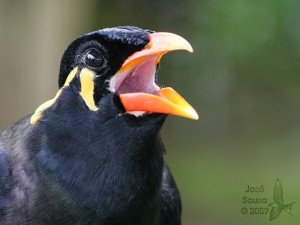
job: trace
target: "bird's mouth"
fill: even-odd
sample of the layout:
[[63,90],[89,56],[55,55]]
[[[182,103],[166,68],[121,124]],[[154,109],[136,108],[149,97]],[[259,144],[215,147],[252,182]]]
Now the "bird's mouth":
[[127,113],[142,112],[172,114],[194,119],[198,119],[198,115],[191,105],[185,101],[183,97],[170,87],[160,88],[155,82],[155,77],[157,65],[163,55],[170,51],[177,50],[185,50],[192,52],[193,50],[190,44],[183,38],[177,35],[170,33],[160,32],[158,33],[153,33],[149,35],[149,42],[144,49],[129,56],[115,76],[110,81],[109,86],[109,90],[118,94]]

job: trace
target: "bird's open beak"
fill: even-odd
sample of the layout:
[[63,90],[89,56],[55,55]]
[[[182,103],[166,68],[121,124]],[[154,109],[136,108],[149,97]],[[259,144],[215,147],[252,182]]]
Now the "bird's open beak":
[[155,76],[157,65],[163,55],[170,51],[177,50],[185,50],[192,52],[193,50],[190,44],[183,38],[172,33],[158,32],[149,35],[149,42],[144,49],[135,53],[128,57],[116,75],[110,80],[110,90],[119,94],[122,104],[127,112],[134,112],[138,111],[168,114],[172,114],[196,120],[198,119],[198,115],[191,105],[185,101],[183,97],[170,87],[164,88],[159,88],[155,82]]

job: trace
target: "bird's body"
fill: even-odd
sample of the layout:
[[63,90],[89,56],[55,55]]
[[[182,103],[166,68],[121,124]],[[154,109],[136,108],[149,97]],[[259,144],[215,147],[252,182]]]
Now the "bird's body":
[[[76,149],[77,153],[68,165],[60,163],[61,168],[53,163],[57,160],[47,156],[47,150],[42,151],[46,146],[47,141],[34,138],[26,135],[28,132],[32,134],[44,131],[32,129],[29,125],[29,117],[25,119],[16,125],[23,130],[22,135],[12,127],[1,135],[1,180],[6,186],[1,187],[1,206],[6,206],[1,209],[1,225],[26,224],[82,224],[119,224],[117,221],[122,221],[120,224],[141,224],[155,224],[163,205],[170,207],[170,219],[179,221],[179,217],[181,209],[179,195],[167,168],[163,164],[161,148],[162,143],[158,135],[149,141],[149,146],[142,146],[144,151],[134,153],[129,151],[140,149],[124,148],[124,152],[118,152],[118,159],[114,159],[114,148],[108,148],[104,155],[98,156],[91,151],[88,155],[89,148],[88,143],[77,141],[70,147],[70,151]],[[72,183],[71,187],[65,191],[61,191],[57,182]],[[65,134],[75,139],[81,136],[84,129]],[[57,181],[56,175],[48,171],[55,171],[59,177],[63,177],[64,181]],[[94,142],[97,137],[91,137],[91,143],[101,146],[101,139],[98,144]],[[31,146],[41,146],[39,154]],[[39,165],[40,163],[49,166],[49,170]],[[164,182],[161,186],[163,170],[165,174]],[[100,178],[96,176],[106,175],[115,178],[105,177]],[[119,164],[111,164],[113,160],[118,160]],[[133,130],[139,131],[139,127],[132,127]],[[133,157],[140,156],[139,162]],[[57,155],[58,161],[64,159]],[[119,133],[111,134],[114,138]],[[43,161],[51,161],[49,164]],[[172,195],[168,196],[171,190]],[[8,141],[11,145],[6,144]]]
[[[137,116],[126,112],[126,103],[122,103],[121,93],[111,91],[107,81],[121,68],[126,58],[144,47],[150,41],[146,38],[149,33],[138,28],[129,27],[112,30],[96,32],[82,37],[74,41],[67,50],[62,60],[59,82],[61,87],[55,98],[44,104],[32,115],[11,126],[1,133],[0,140],[0,225],[7,225],[108,225],[180,225],[181,203],[178,190],[170,172],[163,159],[165,150],[159,132],[166,118],[166,114],[154,113]],[[110,46],[118,47],[127,44],[122,51],[122,57],[117,57],[113,63],[109,59],[116,53]],[[98,57],[99,51],[105,56]],[[128,87],[122,87],[123,93]],[[77,59],[84,56],[83,60]]]

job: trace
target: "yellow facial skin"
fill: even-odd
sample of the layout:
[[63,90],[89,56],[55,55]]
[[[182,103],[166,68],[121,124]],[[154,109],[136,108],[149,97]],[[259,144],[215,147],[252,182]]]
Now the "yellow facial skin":
[[[81,87],[80,95],[90,110],[95,111],[99,110],[98,109],[94,102],[93,93],[94,95],[94,83],[95,73],[87,68],[83,68],[80,73],[79,75],[80,79]],[[63,87],[60,88],[53,99],[47,101],[38,107],[32,116],[31,119],[30,123],[33,125],[37,123],[43,116],[43,112],[48,108],[52,106],[61,94],[64,88],[68,87],[70,83],[75,77],[77,75],[78,69],[76,66],[71,72],[68,76]]]

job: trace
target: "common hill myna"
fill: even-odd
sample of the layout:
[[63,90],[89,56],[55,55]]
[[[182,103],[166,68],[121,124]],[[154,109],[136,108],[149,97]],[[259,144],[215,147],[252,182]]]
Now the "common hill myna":
[[59,89],[54,98],[44,103],[31,115],[14,124],[2,132],[0,138],[0,225],[179,225],[181,221],[181,202],[179,193],[173,178],[164,160],[165,149],[160,136],[160,130],[168,114],[173,114],[193,119],[198,119],[197,113],[180,95],[171,88],[160,88],[156,83],[156,70],[161,57],[169,51],[182,49],[192,52],[192,48],[186,40],[175,34],[152,31],[130,26],[107,28],[86,34],[73,41],[62,56],[58,81]]

